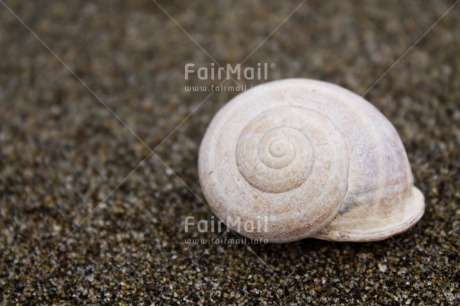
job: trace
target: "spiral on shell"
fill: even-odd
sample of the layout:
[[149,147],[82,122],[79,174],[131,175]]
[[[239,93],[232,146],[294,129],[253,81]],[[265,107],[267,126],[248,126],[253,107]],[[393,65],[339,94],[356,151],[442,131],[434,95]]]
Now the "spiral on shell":
[[[251,90],[239,95],[226,105],[214,118],[207,131],[200,148],[199,159],[199,175],[204,194],[214,213],[232,228],[250,238],[261,238],[273,242],[285,242],[310,237],[331,240],[350,240],[357,241],[380,240],[405,230],[418,221],[423,213],[424,205],[423,195],[414,187],[410,166],[402,143],[395,129],[382,114],[364,99],[340,87],[328,83],[310,80],[292,79],[263,84],[258,90]],[[262,219],[267,223],[263,230],[249,231],[239,226],[247,221],[258,222]]]

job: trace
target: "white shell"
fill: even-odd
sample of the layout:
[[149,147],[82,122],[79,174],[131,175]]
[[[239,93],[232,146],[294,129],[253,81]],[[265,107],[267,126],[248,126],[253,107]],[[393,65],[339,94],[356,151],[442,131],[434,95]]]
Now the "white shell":
[[413,176],[403,145],[394,127],[375,107],[359,96],[339,86],[319,81],[303,79],[288,79],[264,84],[239,95],[221,109],[211,122],[200,147],[199,158],[199,176],[204,195],[215,214],[230,227],[246,237],[257,239],[266,239],[271,242],[287,242],[310,237],[334,241],[366,241],[381,240],[410,228],[420,219],[424,211],[424,198],[421,192],[413,186]]

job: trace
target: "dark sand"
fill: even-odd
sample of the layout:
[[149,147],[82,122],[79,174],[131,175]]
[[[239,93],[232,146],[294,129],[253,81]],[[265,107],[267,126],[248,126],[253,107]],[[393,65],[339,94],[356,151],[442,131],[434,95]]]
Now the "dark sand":
[[[145,304],[214,303],[309,304],[459,304],[460,196],[460,4],[435,26],[365,95],[395,126],[404,142],[418,187],[426,197],[426,214],[413,229],[392,239],[375,243],[330,243],[311,239],[283,245],[185,245],[184,238],[216,238],[219,234],[184,233],[184,216],[208,219],[212,213],[203,202],[197,175],[197,148],[213,114],[237,93],[215,92],[181,127],[174,130],[209,93],[185,92],[184,84],[201,84],[196,79],[184,82],[184,64],[210,65],[211,59],[151,1],[98,1],[96,5],[79,1],[3,1],[133,130],[156,154],[146,160],[126,181],[122,181],[150,151],[0,3],[0,291],[3,304]],[[311,78],[334,82],[362,95],[452,5],[455,1],[340,1],[328,2],[308,0],[245,63],[249,66],[267,62],[278,66],[268,74],[270,80],[293,77]],[[160,5],[221,64],[240,62],[293,11],[300,1],[234,1],[199,1],[187,7],[184,1],[163,1]]]

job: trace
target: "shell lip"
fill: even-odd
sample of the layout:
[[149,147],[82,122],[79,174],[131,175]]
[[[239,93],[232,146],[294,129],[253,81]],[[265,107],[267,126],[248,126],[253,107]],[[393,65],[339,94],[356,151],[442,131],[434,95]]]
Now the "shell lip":
[[424,197],[421,191],[414,186],[412,190],[412,196],[409,203],[407,203],[407,208],[406,213],[402,214],[403,217],[398,219],[394,222],[381,227],[375,227],[365,230],[350,232],[345,230],[341,231],[328,231],[324,230],[314,235],[310,236],[312,238],[331,241],[356,242],[368,242],[384,240],[392,236],[405,232],[415,225],[420,220],[424,213],[425,209],[425,204]]

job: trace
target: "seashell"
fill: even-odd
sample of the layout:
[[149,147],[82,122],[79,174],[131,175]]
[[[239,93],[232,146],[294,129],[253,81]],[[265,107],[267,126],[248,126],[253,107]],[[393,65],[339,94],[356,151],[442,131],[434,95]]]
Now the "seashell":
[[206,132],[199,151],[199,177],[204,196],[214,213],[230,228],[249,238],[262,239],[277,243],[293,241],[309,237],[333,241],[371,241],[382,240],[409,229],[423,216],[425,203],[422,193],[413,184],[413,176],[403,144],[394,127],[375,107],[361,97],[341,87],[326,82],[304,79],[288,79],[267,83],[240,94],[221,109],[213,119]]

